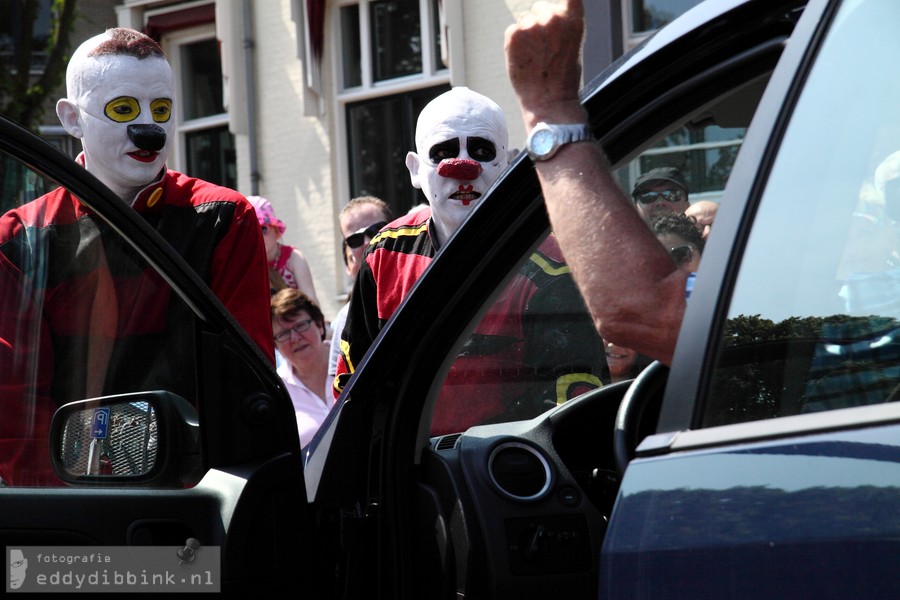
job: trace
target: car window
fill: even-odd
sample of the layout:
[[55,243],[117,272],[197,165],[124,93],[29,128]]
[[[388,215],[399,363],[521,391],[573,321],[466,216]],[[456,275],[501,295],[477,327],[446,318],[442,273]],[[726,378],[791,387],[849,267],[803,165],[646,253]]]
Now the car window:
[[900,17],[900,5],[888,0],[844,3],[824,41],[782,141],[752,227],[720,341],[715,373],[702,414],[702,426],[710,426],[900,400],[900,182],[900,79],[889,75],[894,59],[900,55],[900,43],[888,26]]
[[531,418],[582,393],[610,382],[602,344],[553,235],[544,236],[535,249],[529,250],[509,276],[505,278],[487,309],[460,343],[462,348],[442,383],[432,419],[432,435],[440,435],[463,431],[473,425]]
[[[432,435],[460,432],[474,425],[531,418],[590,390],[636,377],[652,361],[631,349],[606,343],[597,333],[554,237],[550,232],[522,257],[516,268],[503,281],[490,304],[457,345],[462,348],[442,382],[432,418]],[[613,174],[623,191],[629,196],[639,176],[662,166],[679,169],[687,183],[690,203],[700,200],[719,202],[746,131],[747,106],[755,107],[766,80],[766,75],[746,85],[737,81],[735,91],[727,92],[715,103],[706,104],[674,124],[666,122],[656,137],[641,145],[645,150],[617,168]]]
[[[67,402],[108,395],[163,389],[196,404],[197,394],[194,314],[165,281],[111,226],[82,204],[72,201],[67,191],[6,155],[1,155],[0,164],[4,194],[4,208],[0,221],[0,436],[0,477],[3,485],[28,486],[61,485],[49,463],[48,437],[50,420],[56,408]],[[96,455],[106,463],[128,469],[123,447],[113,447],[100,440]]]

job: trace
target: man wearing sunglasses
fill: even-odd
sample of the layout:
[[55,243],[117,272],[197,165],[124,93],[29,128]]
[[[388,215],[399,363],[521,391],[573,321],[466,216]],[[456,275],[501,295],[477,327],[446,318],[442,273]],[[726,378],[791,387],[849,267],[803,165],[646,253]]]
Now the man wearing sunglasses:
[[681,172],[673,167],[660,167],[652,170],[639,177],[632,192],[632,198],[639,214],[648,225],[652,223],[655,218],[663,214],[683,214],[689,207],[687,182]]
[[[386,224],[394,219],[393,214],[388,204],[381,199],[373,196],[361,196],[350,200],[341,211],[338,218],[343,239],[342,250],[346,273],[352,285],[355,281],[368,244]],[[350,305],[349,300],[339,311],[332,322],[332,336],[330,349],[327,385],[329,395],[333,393],[331,388],[336,372],[342,334]]]

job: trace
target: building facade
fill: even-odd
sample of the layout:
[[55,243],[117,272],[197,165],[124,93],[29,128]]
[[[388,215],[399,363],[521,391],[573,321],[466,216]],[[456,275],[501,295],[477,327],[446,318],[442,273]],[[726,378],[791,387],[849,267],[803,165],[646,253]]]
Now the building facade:
[[[78,0],[80,18],[72,47],[109,26],[126,26],[147,32],[161,43],[176,73],[177,131],[170,167],[270,200],[287,229],[283,242],[299,247],[308,260],[324,314],[330,319],[345,299],[349,284],[344,272],[337,214],[351,197],[368,194],[385,198],[399,215],[425,199],[410,184],[403,157],[413,146],[416,115],[426,102],[452,86],[467,86],[494,99],[508,115],[511,147],[521,148],[525,138],[515,98],[506,76],[503,51],[504,31],[534,0]],[[586,81],[653,30],[697,4],[699,0],[586,0],[587,33],[584,59]],[[77,151],[77,144],[65,141],[50,111],[43,132]]]

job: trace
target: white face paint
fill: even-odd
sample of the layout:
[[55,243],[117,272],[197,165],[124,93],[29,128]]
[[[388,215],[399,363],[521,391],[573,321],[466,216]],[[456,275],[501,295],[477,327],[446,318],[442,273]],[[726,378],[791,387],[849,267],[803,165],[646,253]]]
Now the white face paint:
[[[87,42],[73,55],[67,75],[68,98],[59,101],[57,111],[61,121],[70,134],[82,140],[86,168],[123,199],[130,202],[138,191],[156,179],[165,164],[171,144],[171,135],[174,124],[171,111],[174,94],[174,80],[170,64],[162,57],[139,58],[125,55],[104,55],[88,58],[82,48],[96,41],[95,46],[106,38],[99,36]],[[165,133],[165,143],[156,149],[139,148],[128,134],[131,125],[160,127]]]
[[422,110],[417,121],[416,138],[416,152],[408,153],[406,162],[413,186],[422,190],[430,204],[439,240],[443,242],[449,238],[508,164],[509,157],[507,124],[499,106],[486,97],[463,87],[458,87],[437,97]]

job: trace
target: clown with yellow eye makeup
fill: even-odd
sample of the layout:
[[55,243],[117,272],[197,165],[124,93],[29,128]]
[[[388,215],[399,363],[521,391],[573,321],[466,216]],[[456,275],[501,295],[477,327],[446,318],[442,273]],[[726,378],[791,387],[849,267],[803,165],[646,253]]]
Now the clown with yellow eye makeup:
[[[62,186],[0,216],[0,276],[0,306],[8,308],[0,322],[0,349],[14,357],[3,364],[33,364],[42,381],[35,382],[32,370],[0,368],[0,412],[9,418],[0,419],[0,479],[14,485],[58,485],[50,464],[47,438],[50,419],[57,405],[79,399],[152,389],[164,389],[191,401],[196,400],[196,376],[188,366],[195,363],[197,345],[192,334],[195,314],[160,283],[153,271],[134,264],[134,253],[85,203]],[[268,270],[262,234],[253,208],[241,193],[167,168],[166,164],[175,131],[174,73],[157,42],[144,34],[128,28],[113,28],[84,42],[73,54],[66,72],[66,97],[57,101],[57,115],[68,133],[82,142],[83,151],[76,159],[173,246],[274,364],[274,347],[269,310]]]

